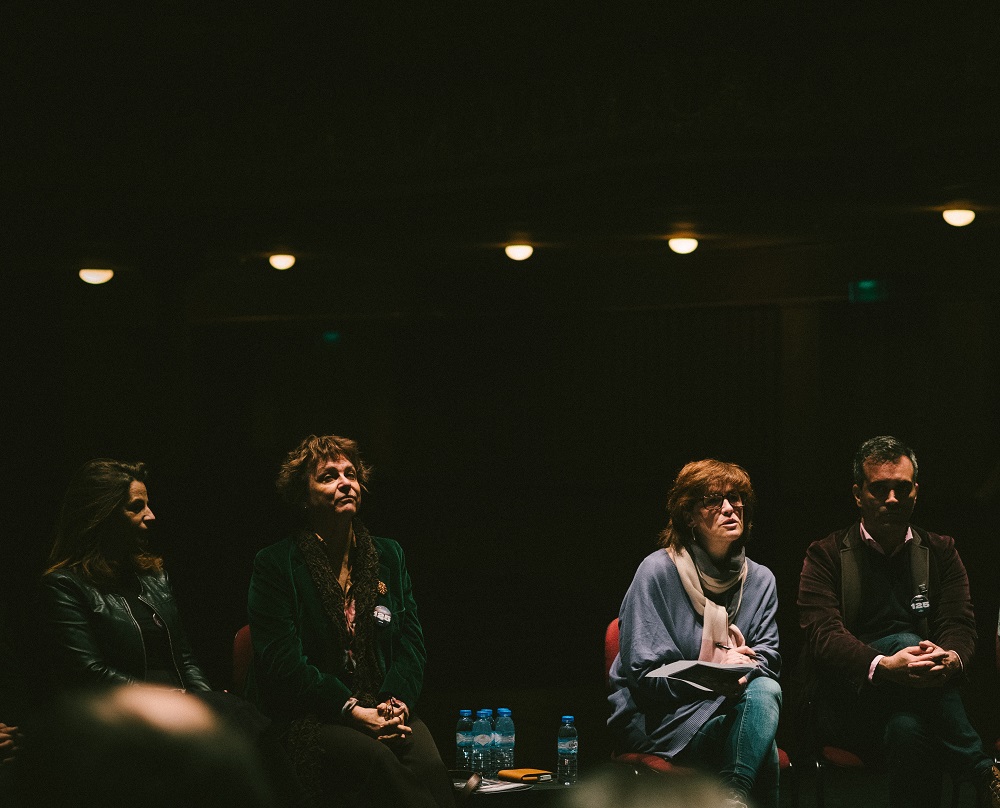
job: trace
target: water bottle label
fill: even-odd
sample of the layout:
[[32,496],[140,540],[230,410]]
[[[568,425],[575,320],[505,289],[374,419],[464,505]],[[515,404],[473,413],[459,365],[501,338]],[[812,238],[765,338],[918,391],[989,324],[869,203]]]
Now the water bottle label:
[[475,736],[474,742],[478,745],[483,746],[488,746],[492,745],[493,739],[492,734],[481,734]]

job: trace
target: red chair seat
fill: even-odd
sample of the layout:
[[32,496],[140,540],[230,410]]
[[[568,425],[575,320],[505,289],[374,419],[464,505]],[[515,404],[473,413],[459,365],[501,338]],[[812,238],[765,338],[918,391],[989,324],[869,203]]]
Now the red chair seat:
[[821,753],[824,762],[841,768],[864,768],[865,764],[860,757],[844,749],[831,746],[822,746]]
[[779,769],[783,771],[788,769],[792,766],[788,755],[785,750],[779,747],[778,749]]
[[630,752],[612,756],[613,760],[660,773],[667,773],[678,774],[692,772],[687,768],[678,766],[659,756],[651,754]]

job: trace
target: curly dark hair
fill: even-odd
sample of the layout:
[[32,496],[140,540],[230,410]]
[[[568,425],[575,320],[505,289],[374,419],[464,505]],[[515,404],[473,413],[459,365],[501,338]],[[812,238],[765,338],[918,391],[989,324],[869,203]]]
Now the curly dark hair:
[[905,456],[911,461],[914,471],[913,478],[916,482],[918,471],[918,465],[916,456],[913,450],[896,438],[891,436],[878,436],[869,439],[862,443],[855,455],[853,462],[853,471],[854,483],[860,487],[864,486],[866,479],[864,465],[870,462],[879,465],[891,462]]
[[685,526],[685,515],[694,509],[705,494],[714,491],[724,492],[737,490],[743,497],[744,532],[742,537],[744,541],[749,539],[756,498],[748,473],[739,465],[713,459],[688,462],[679,472],[668,495],[667,509],[669,514],[668,526],[659,535],[659,544],[663,548],[685,546],[691,542],[689,532]]
[[294,507],[306,504],[309,474],[314,471],[321,462],[334,461],[340,458],[346,458],[355,468],[360,486],[364,491],[372,476],[372,468],[362,460],[357,443],[352,439],[334,435],[318,436],[310,435],[289,453],[281,467],[276,482],[276,487],[285,501]]

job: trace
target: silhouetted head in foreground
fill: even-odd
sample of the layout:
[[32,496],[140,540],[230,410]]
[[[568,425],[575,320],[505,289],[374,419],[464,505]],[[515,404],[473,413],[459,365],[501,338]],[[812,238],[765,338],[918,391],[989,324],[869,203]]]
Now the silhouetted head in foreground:
[[62,699],[29,727],[14,794],[23,806],[61,806],[65,808],[124,808],[140,805],[144,808],[218,807],[263,808],[274,805],[254,748],[222,723],[195,697],[176,691],[140,684],[94,693],[78,694]]

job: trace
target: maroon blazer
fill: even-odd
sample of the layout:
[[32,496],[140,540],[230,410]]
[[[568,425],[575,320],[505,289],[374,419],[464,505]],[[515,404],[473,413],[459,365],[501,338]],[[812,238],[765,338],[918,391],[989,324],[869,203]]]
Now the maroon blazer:
[[[817,669],[840,674],[860,685],[866,682],[871,664],[879,652],[857,638],[846,624],[841,599],[841,554],[849,542],[860,541],[860,522],[812,543],[807,551],[800,579],[798,598],[799,622],[806,635],[806,647]],[[966,671],[972,659],[977,636],[967,574],[951,537],[939,535],[911,526],[914,533],[929,550],[928,596],[931,606],[928,616],[929,639],[947,650],[954,650],[961,658]]]

